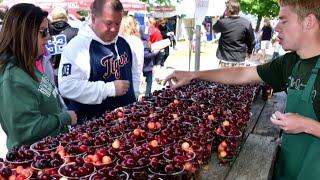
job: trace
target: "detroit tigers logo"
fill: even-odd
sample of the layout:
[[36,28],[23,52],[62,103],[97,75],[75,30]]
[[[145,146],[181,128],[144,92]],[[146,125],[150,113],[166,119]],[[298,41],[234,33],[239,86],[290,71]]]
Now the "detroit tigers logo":
[[101,65],[104,67],[106,67],[106,71],[103,76],[104,79],[108,79],[110,76],[114,74],[116,79],[120,79],[121,77],[120,73],[120,69],[126,65],[129,61],[128,59],[128,55],[125,53],[122,55],[121,55],[119,59],[115,59],[113,55],[109,55],[102,58],[101,61]]
[[71,69],[72,65],[69,63],[65,64],[63,64],[62,71],[62,76],[67,76],[71,74]]

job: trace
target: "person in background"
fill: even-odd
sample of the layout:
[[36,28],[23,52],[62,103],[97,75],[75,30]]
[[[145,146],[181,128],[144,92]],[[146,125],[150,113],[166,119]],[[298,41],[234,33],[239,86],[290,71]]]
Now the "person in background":
[[1,8],[0,9],[0,31],[2,26],[2,25],[5,14],[7,11],[7,9]]
[[248,20],[244,18],[239,16],[240,8],[240,3],[235,0],[229,0],[226,4],[226,9],[223,16],[213,25],[213,29],[215,33],[221,33],[221,34],[216,55],[219,60],[220,58],[220,65],[226,64],[227,65],[235,65],[244,64],[245,59],[251,56],[251,54],[254,48],[255,43],[255,39],[253,30],[251,24]]
[[[151,45],[156,42],[163,40],[160,30],[158,28],[157,22],[153,17],[149,17],[148,20],[148,24],[150,32],[149,40],[150,44]],[[154,76],[156,80],[159,81],[159,75],[161,60],[161,55],[159,52],[155,58],[153,58],[153,78]]]
[[48,13],[31,4],[21,3],[10,8],[4,19],[3,27],[0,33],[0,106],[4,107],[0,114],[0,123],[7,136],[7,148],[11,149],[16,146],[29,145],[47,136],[54,136],[68,131],[67,125],[77,124],[77,116],[74,111],[64,111],[54,84],[47,76],[40,72],[36,66],[36,59],[40,59],[45,50],[45,45],[50,36],[47,17]]
[[270,47],[271,39],[273,35],[273,29],[270,23],[270,22],[269,18],[265,18],[264,21],[264,25],[261,30],[260,36],[261,42],[262,57],[262,61],[265,61],[266,59],[266,52],[269,48]]
[[280,56],[280,52],[281,46],[279,43],[279,39],[276,37],[272,39],[272,45],[274,50],[272,58],[272,60],[278,58]]
[[160,31],[157,27],[157,22],[154,17],[149,17],[148,20],[148,24],[150,33],[149,40],[150,44],[152,44],[158,41],[161,41],[163,39]]
[[175,35],[176,29],[176,21],[173,19],[168,19],[167,24],[167,28],[168,26],[169,32],[166,34],[168,35],[171,42],[170,47],[173,47],[173,49],[176,49],[176,39]]
[[80,16],[77,12],[73,10],[73,11],[69,9],[68,5],[60,7],[63,8],[65,11],[67,15],[68,23],[71,27],[80,29],[84,26],[85,22],[84,23],[85,18]]
[[174,73],[168,76],[165,82],[169,82],[170,86],[174,88],[187,84],[193,79],[197,79],[218,82],[228,84],[241,84],[265,82],[271,86],[275,92],[285,91],[287,94],[287,99],[285,113],[275,112],[270,119],[273,124],[280,127],[283,131],[281,141],[281,145],[278,158],[276,161],[275,172],[273,179],[319,179],[320,175],[320,158],[319,154],[320,144],[320,92],[320,80],[319,76],[320,62],[320,0],[299,1],[289,0],[279,0],[280,9],[279,14],[279,22],[274,29],[278,33],[279,43],[284,50],[291,51],[279,57],[272,61],[261,65],[249,67],[227,68],[215,70],[192,72],[175,71]]
[[53,35],[61,34],[61,33],[66,35],[67,39],[67,42],[69,42],[72,38],[76,36],[79,30],[80,29],[71,27],[68,21],[68,16],[67,12],[64,8],[58,7],[55,8],[55,10],[54,8],[50,14],[52,21],[51,19],[50,33]]
[[146,79],[146,84],[145,97],[149,97],[152,96],[152,91],[153,73],[153,64],[154,58],[156,58],[159,52],[159,50],[156,50],[152,51],[150,46],[149,39],[149,34],[145,33],[146,32],[142,29],[140,29],[141,38],[143,42],[144,50],[144,56],[143,71],[143,75]]
[[79,29],[77,28],[71,27],[68,22],[68,16],[67,11],[63,8],[59,7],[55,7],[57,8],[53,9],[50,15],[52,20],[51,21],[50,28],[51,40],[48,41],[47,45],[46,45],[50,55],[52,55],[52,59],[51,60],[53,65],[55,77],[55,83],[58,84],[57,79],[59,65],[63,49],[70,40],[78,34]]
[[[162,39],[170,39],[169,35],[168,37],[168,32],[172,32],[168,29],[167,24],[167,20],[163,18],[162,17],[159,21],[158,29],[160,30],[162,37]],[[160,55],[160,66],[163,67],[165,62],[168,57],[170,53],[170,49],[168,45],[167,47],[166,47],[161,51],[159,55]]]
[[119,34],[123,36],[130,46],[130,47],[132,51],[132,58],[133,68],[138,68],[133,70],[134,73],[139,73],[135,76],[132,77],[134,78],[139,77],[139,79],[133,81],[137,84],[133,84],[136,99],[139,99],[138,98],[141,93],[141,87],[142,77],[142,73],[144,58],[144,48],[142,40],[140,38],[140,28],[136,20],[133,16],[124,16],[122,19],[121,25],[120,29]]
[[78,35],[71,40],[63,50],[59,67],[58,78],[59,89],[62,96],[70,101],[68,108],[76,111],[79,117],[79,124],[83,124],[86,119],[90,119],[95,116],[99,117],[107,111],[130,104],[136,101],[133,84],[137,84],[134,81],[139,79],[139,73],[133,72],[139,68],[133,67],[135,65],[132,60],[132,51],[126,40],[118,35],[119,30],[121,23],[123,11],[123,6],[119,0],[94,0],[91,6],[91,15],[92,23],[79,31]]

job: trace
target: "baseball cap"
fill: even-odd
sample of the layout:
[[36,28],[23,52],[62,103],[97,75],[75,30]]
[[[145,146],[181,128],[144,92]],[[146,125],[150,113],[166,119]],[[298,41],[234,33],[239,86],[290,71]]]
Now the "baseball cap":
[[67,13],[65,9],[60,7],[57,7],[53,9],[50,15],[51,15],[52,21],[52,22],[61,21],[65,21],[69,18],[67,18]]

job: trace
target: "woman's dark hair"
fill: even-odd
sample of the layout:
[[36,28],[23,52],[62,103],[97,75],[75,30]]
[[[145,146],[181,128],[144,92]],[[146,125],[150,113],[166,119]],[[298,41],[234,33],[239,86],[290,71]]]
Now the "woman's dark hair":
[[38,81],[34,73],[35,61],[38,57],[38,35],[42,21],[48,16],[48,12],[44,11],[40,8],[32,4],[22,3],[13,6],[9,9],[4,18],[3,25],[0,34],[0,71],[3,72],[9,61],[23,70],[28,74],[35,80]]
[[119,12],[123,11],[123,7],[121,2],[118,0],[94,0],[92,4],[91,5],[91,13],[96,16],[101,16],[103,11],[104,6],[107,2],[108,3],[110,8],[114,11]]

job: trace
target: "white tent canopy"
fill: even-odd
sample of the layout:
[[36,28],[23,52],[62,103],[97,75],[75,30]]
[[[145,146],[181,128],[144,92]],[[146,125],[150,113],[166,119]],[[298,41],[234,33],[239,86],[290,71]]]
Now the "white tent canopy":
[[[186,15],[187,18],[193,18],[195,13],[195,8],[196,4],[195,1],[197,0],[184,0],[179,4],[177,4],[176,9],[177,14],[182,15],[182,14]],[[221,16],[223,13],[225,9],[225,0],[209,0],[209,5],[208,10],[206,15],[209,16]]]

